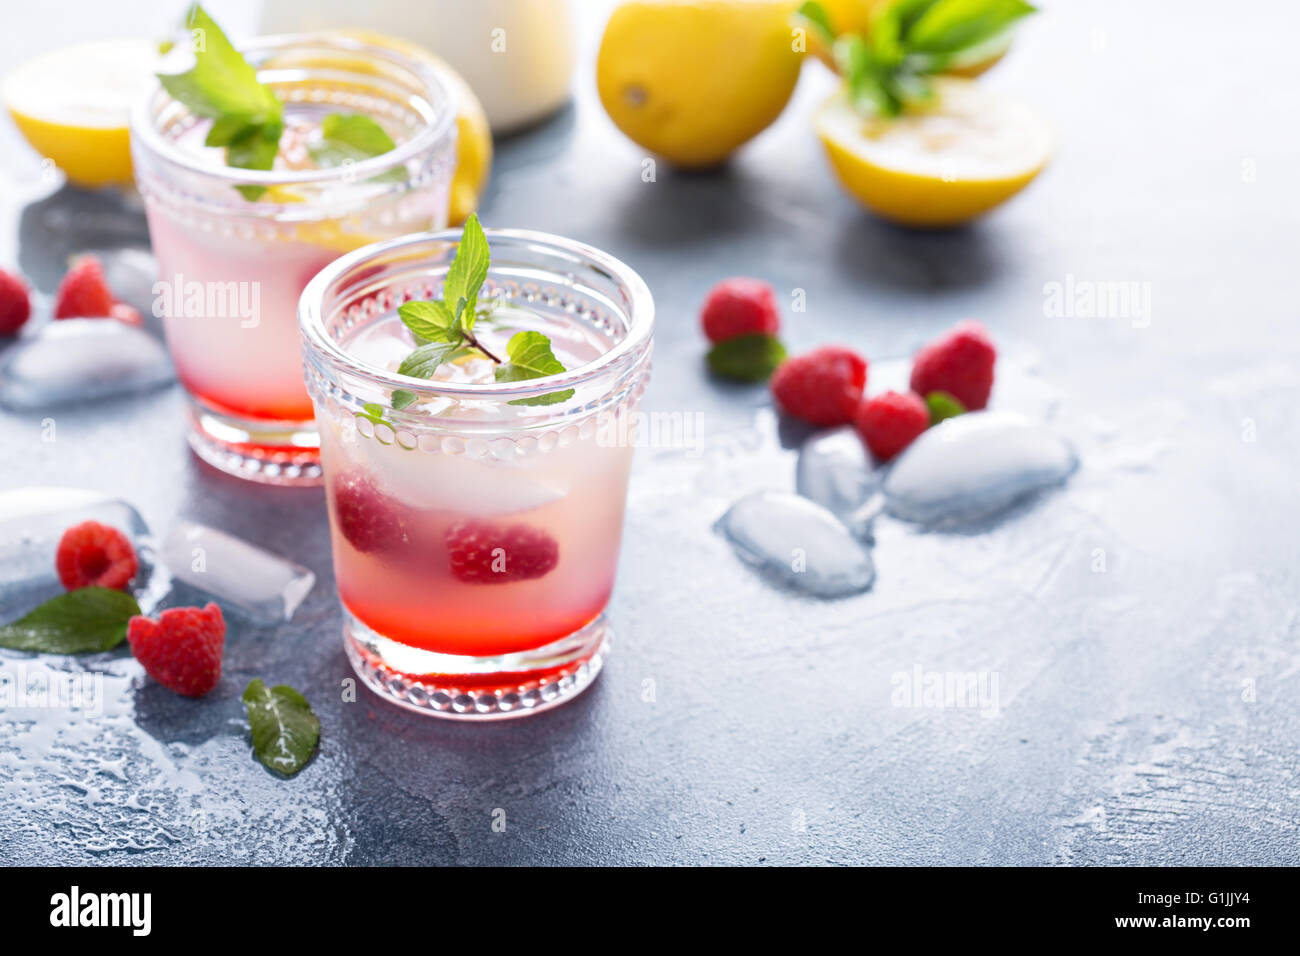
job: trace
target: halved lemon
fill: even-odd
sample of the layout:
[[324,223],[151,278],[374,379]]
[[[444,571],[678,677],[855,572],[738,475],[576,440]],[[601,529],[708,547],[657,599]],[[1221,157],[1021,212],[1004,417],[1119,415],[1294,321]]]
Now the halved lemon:
[[4,77],[2,97],[19,131],[38,152],[59,167],[74,184],[91,187],[132,182],[128,127],[130,109],[149,92],[160,57],[155,44],[144,39],[115,39],[60,48],[21,65]]
[[1053,138],[1050,127],[1029,108],[966,79],[946,78],[934,80],[935,99],[926,107],[892,118],[866,118],[853,109],[842,92],[829,99],[816,114],[815,124],[836,175],[846,189],[871,211],[899,224],[922,227],[945,227],[969,222],[1014,195],[1036,177],[1051,157]]

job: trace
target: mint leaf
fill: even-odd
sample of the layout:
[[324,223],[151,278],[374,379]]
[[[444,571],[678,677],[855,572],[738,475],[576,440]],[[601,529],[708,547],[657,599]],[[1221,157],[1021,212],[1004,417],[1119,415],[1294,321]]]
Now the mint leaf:
[[944,420],[964,414],[967,410],[962,403],[948,392],[940,391],[932,391],[925,396],[925,401],[930,413],[930,422],[932,426]]
[[67,654],[109,650],[124,641],[129,618],[142,612],[133,596],[121,591],[99,587],[86,587],[62,594],[46,602],[16,621],[0,627],[0,646],[20,650]]
[[834,43],[835,33],[828,13],[822,5],[814,0],[806,0],[796,11],[797,15],[807,21],[817,32],[823,41],[829,45]]
[[346,147],[367,158],[381,155],[396,148],[396,143],[380,124],[368,115],[357,113],[325,115],[321,124],[321,132],[323,140],[342,147]]
[[786,356],[786,349],[776,337],[760,333],[754,333],[725,340],[715,345],[707,354],[707,362],[714,373],[725,378],[754,383],[766,381]]
[[393,391],[391,395],[391,405],[393,409],[400,410],[405,408],[414,403],[417,399],[417,395],[409,390],[401,389]]
[[355,413],[354,417],[363,417],[371,420],[373,424],[378,424],[383,421],[384,407],[376,403],[366,403],[362,405],[363,411]]
[[197,3],[191,8],[186,21],[195,55],[195,66],[183,74],[158,76],[165,90],[198,115],[215,118],[240,117],[250,124],[259,125],[282,117],[283,107],[273,90],[259,81],[255,70],[233,46],[220,28]]
[[399,317],[406,326],[423,343],[452,341],[456,336],[454,329],[456,317],[445,302],[436,300],[405,302],[398,307]]
[[[512,382],[529,380],[565,372],[565,366],[554,356],[549,338],[540,332],[530,330],[514,333],[507,345],[508,364],[499,365],[495,371],[496,382]],[[554,404],[571,398],[574,393],[573,388],[528,398],[512,400],[507,404],[534,406]]]
[[319,741],[320,723],[307,701],[299,692],[287,685],[277,685],[268,689],[262,680],[254,678],[248,685],[242,696],[248,715],[254,751],[261,762],[269,769],[291,777],[304,767],[315,751]]
[[[462,298],[467,301],[464,309],[463,326],[467,331],[473,328],[477,296],[486,278],[490,262],[490,249],[477,215],[472,213],[464,225],[456,254],[444,280],[443,302],[458,303]],[[461,308],[456,311],[457,317],[461,317]]]
[[426,379],[431,377],[438,366],[451,359],[461,347],[459,341],[452,342],[430,342],[416,348],[401,363],[398,370],[400,374]]
[[[214,119],[205,140],[207,146],[226,147],[228,164],[233,167],[267,171],[273,167],[283,126],[283,105],[273,90],[259,81],[255,70],[233,46],[217,25],[197,3],[190,10],[186,20],[195,58],[195,66],[184,74],[158,75],[163,89],[197,115]],[[260,186],[236,186],[237,190],[249,201],[256,201],[266,190]]]
[[1017,20],[1036,11],[1035,7],[1023,0],[938,0],[917,18],[905,35],[908,51],[950,55],[982,42],[1000,33]]

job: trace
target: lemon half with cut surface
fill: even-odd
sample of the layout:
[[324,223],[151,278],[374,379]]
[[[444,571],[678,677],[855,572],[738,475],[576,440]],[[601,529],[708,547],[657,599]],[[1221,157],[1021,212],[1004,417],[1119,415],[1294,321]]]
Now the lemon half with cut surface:
[[132,175],[128,127],[130,109],[151,90],[160,57],[154,42],[137,39],[117,39],[75,45],[55,50],[20,65],[5,77],[1,95],[19,131],[42,156],[50,159],[75,184],[88,187],[131,183]]
[[882,217],[905,226],[944,227],[968,222],[1013,196],[1034,179],[1050,159],[1054,140],[1050,127],[1029,108],[966,79],[944,78],[934,80],[934,100],[927,106],[893,118],[865,117],[854,110],[841,92],[822,105],[815,118],[816,127],[838,179],[864,206]]

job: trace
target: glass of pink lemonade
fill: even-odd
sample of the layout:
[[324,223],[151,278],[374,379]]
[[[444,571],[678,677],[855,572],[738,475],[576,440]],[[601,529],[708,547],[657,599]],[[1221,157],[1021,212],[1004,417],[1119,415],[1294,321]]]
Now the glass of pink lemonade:
[[[298,297],[310,279],[338,256],[379,239],[445,226],[456,139],[455,108],[447,91],[427,64],[383,48],[334,36],[297,35],[259,38],[240,51],[261,83],[273,89],[283,103],[284,130],[270,171],[227,166],[226,150],[204,145],[214,120],[197,115],[159,87],[135,112],[130,126],[136,180],[145,202],[152,246],[160,268],[154,310],[160,313],[177,373],[190,398],[190,444],[201,458],[218,468],[248,479],[276,484],[318,484],[321,477],[312,403],[304,387],[297,319]],[[389,152],[326,166],[314,159],[324,116],[343,112],[370,117],[389,134],[394,146]]]
[[560,237],[524,231],[487,230],[492,256],[478,304],[491,303],[473,330],[484,352],[504,357],[521,331],[543,332],[565,371],[521,381],[502,381],[482,351],[439,365],[429,378],[410,377],[395,370],[418,343],[397,312],[402,303],[442,297],[461,233],[419,234],[375,244],[334,261],[309,283],[300,304],[304,362],[320,435],[337,584],[344,611],[345,648],[360,678],[378,694],[418,712],[463,719],[493,719],[537,712],[577,695],[596,677],[606,655],[609,630],[603,614],[615,579],[638,405],[649,378],[654,303],[644,282],[628,266],[596,249]]

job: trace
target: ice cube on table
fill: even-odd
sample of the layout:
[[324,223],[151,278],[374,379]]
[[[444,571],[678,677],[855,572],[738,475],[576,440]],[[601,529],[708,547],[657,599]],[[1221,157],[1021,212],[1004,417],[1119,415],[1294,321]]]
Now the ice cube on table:
[[814,434],[801,448],[796,465],[796,489],[799,494],[821,505],[842,520],[857,534],[867,530],[855,516],[877,488],[881,474],[876,470],[871,456],[853,427],[846,426]]
[[50,321],[0,354],[0,405],[16,410],[36,410],[143,391],[166,385],[174,380],[174,371],[164,346],[147,332],[114,319],[69,319]]
[[271,624],[289,620],[315,584],[315,574],[308,569],[224,532],[181,519],[170,529],[159,547],[159,556],[174,578],[216,599],[224,610],[235,608],[253,621]]
[[127,502],[95,491],[51,486],[31,486],[0,492],[0,615],[7,619],[21,615],[44,600],[64,592],[54,564],[59,541],[67,529],[88,520],[94,520],[117,529],[126,535],[136,549],[141,564],[131,588],[146,613],[152,610],[169,590],[170,584],[166,571],[156,566],[149,538],[149,528],[138,512]]
[[871,586],[875,573],[870,551],[827,509],[801,496],[771,491],[760,491],[749,495],[734,504],[715,524],[715,530],[728,540],[743,561],[771,579],[785,586],[821,597],[840,597],[862,592]]
[[972,412],[945,421],[925,432],[896,460],[882,484],[886,512],[895,517],[931,526],[950,526],[989,518],[1044,489],[1061,484],[1077,469],[1078,457],[1070,444],[1050,428],[1011,412]]

